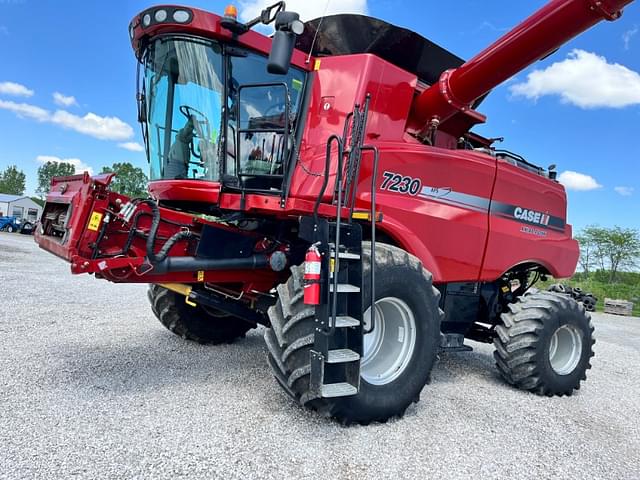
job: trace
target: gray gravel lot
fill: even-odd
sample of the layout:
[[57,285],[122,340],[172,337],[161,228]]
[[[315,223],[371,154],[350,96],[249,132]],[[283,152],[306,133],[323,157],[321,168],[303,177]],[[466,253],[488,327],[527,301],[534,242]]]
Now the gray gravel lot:
[[580,392],[569,398],[542,398],[504,386],[494,369],[490,346],[476,344],[474,353],[443,355],[433,372],[433,382],[422,392],[422,401],[408,410],[404,419],[365,427],[346,428],[296,406],[279,390],[266,362],[261,330],[250,333],[247,338],[229,346],[208,347],[190,344],[167,332],[148,309],[144,285],[115,285],[86,276],[72,276],[66,263],[37,248],[31,237],[0,232],[0,478],[332,478],[583,478],[640,479],[640,320],[599,314],[594,317],[598,342],[589,379]]

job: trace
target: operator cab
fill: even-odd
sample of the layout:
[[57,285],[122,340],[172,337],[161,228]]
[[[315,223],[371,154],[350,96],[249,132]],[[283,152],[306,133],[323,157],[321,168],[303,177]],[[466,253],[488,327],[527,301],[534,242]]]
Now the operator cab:
[[205,39],[177,36],[156,38],[149,46],[144,57],[144,95],[146,99],[146,109],[143,127],[146,132],[152,181],[192,179],[219,182],[223,179],[236,178],[243,186],[267,190],[278,187],[283,174],[287,156],[291,152],[292,134],[297,123],[306,72],[292,67],[285,76],[267,73],[267,57],[252,52]]
[[[156,7],[144,12],[132,22],[131,36],[140,64],[138,87],[139,113],[150,169],[150,191],[161,201],[212,201],[203,197],[202,192],[228,190],[281,194],[291,158],[299,140],[300,111],[307,78],[305,70],[291,64],[294,43],[301,24],[296,13],[284,11],[283,1],[263,11],[260,18],[243,25],[225,12],[225,18],[194,10],[189,12],[187,24],[177,26],[171,18],[171,7]],[[270,54],[253,47],[257,33],[249,43],[237,41],[254,25],[275,22],[276,34],[272,40]],[[219,26],[211,27],[212,20]],[[160,10],[168,14],[158,15]]]

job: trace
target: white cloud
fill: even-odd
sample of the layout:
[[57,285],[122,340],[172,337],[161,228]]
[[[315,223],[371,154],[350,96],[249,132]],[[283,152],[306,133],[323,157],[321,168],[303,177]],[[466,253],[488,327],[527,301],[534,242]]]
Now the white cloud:
[[634,193],[634,188],[632,187],[621,186],[617,186],[613,188],[617,193],[623,196],[630,196]]
[[629,50],[630,46],[630,43],[633,37],[638,33],[640,29],[636,24],[634,27],[628,30],[623,33],[622,38],[624,45],[625,50]]
[[42,108],[34,105],[0,100],[0,108],[14,112],[19,118],[30,118],[41,122],[45,122],[57,125],[98,139],[105,140],[123,141],[131,138],[134,134],[133,128],[128,124],[116,117],[103,117],[91,112],[82,117],[75,115],[64,110],[58,110],[53,113],[48,110]]
[[125,140],[133,137],[133,128],[129,125],[116,117],[102,117],[91,112],[82,117],[75,115],[63,110],[58,110],[51,116],[51,122],[53,123],[102,140]]
[[30,97],[34,95],[34,91],[30,89],[23,85],[13,82],[6,81],[8,82],[0,82],[0,94],[15,96]]
[[563,171],[558,177],[558,181],[565,186],[565,189],[579,191],[587,191],[602,188],[602,186],[591,176],[573,171]]
[[78,104],[74,96],[67,96],[59,92],[54,92],[53,95],[54,103],[60,106],[67,107],[73,106]]
[[81,173],[87,171],[91,175],[93,175],[93,169],[88,165],[81,160],[76,158],[71,158],[65,159],[54,156],[43,155],[39,155],[36,159],[40,163],[44,164],[48,162],[67,163],[75,166],[76,173]]
[[620,108],[633,105],[640,104],[640,74],[620,64],[607,62],[606,58],[583,50],[575,49],[569,55],[567,59],[555,63],[543,70],[535,70],[528,75],[526,82],[516,84],[510,87],[511,93],[516,96],[522,96],[534,100],[546,95],[559,95],[563,103],[569,103],[585,109],[603,107]]
[[10,101],[6,101],[0,100],[0,108],[14,112],[19,118],[30,118],[42,122],[49,120],[50,116],[50,112],[34,105],[23,103],[17,103]]
[[123,142],[125,143],[120,143],[119,142],[118,147],[134,152],[142,152],[144,151],[144,147],[140,144],[136,142]]
[[[331,15],[339,13],[351,13],[366,14],[368,10],[367,7],[367,0],[329,0],[328,9],[326,1],[310,0],[287,0],[287,10],[299,13],[301,20],[306,21],[321,17],[324,14]],[[273,0],[246,0],[240,2],[240,20],[245,21],[258,17],[263,9],[273,4]]]

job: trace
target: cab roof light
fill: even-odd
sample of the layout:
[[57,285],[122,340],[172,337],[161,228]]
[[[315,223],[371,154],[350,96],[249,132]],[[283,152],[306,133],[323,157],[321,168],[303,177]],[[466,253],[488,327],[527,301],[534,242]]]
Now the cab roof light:
[[224,13],[224,17],[232,19],[236,21],[237,21],[238,15],[238,11],[234,4],[230,4],[225,8]]
[[232,3],[225,8],[224,15],[221,21],[221,26],[226,29],[237,35],[242,35],[258,24],[268,25],[275,22],[277,14],[284,11],[286,6],[284,1],[279,1],[274,4],[264,9],[258,17],[245,23],[238,22],[238,10]]
[[193,19],[193,14],[191,10],[184,8],[179,8],[166,7],[162,8],[157,8],[145,11],[142,16],[141,23],[144,29],[152,25],[164,23],[172,23],[189,24]]
[[173,15],[173,19],[175,22],[184,24],[190,22],[192,18],[192,15],[190,11],[183,9],[179,9],[174,11]]
[[161,23],[166,21],[168,17],[167,11],[163,9],[155,10],[154,17],[156,21],[156,22]]

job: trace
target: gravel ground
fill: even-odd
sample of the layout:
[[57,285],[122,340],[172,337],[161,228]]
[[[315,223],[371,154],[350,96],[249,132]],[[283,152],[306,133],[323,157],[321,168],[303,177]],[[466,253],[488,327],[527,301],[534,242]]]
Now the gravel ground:
[[143,285],[115,285],[86,276],[71,276],[67,264],[38,249],[31,237],[0,232],[0,478],[277,478],[540,478],[640,478],[640,375],[640,319],[594,315],[598,342],[588,382],[573,398],[542,398],[512,389],[501,382],[493,366],[491,346],[476,345],[473,353],[444,355],[434,369],[433,382],[422,392],[422,401],[408,410],[404,419],[365,427],[346,428],[296,406],[279,390],[266,362],[261,330],[251,332],[247,338],[229,346],[205,347],[188,343],[164,330],[149,310]]

